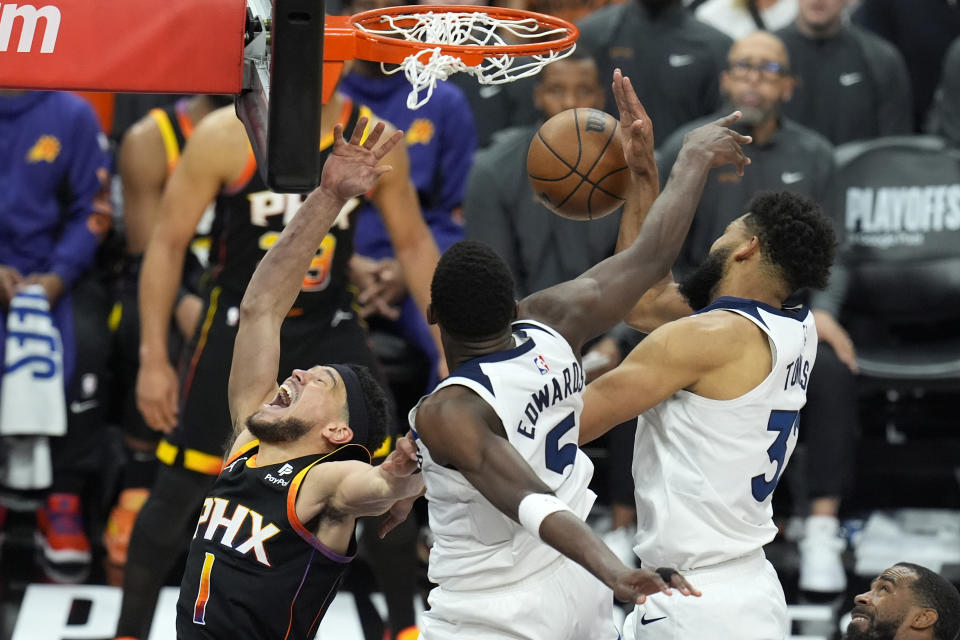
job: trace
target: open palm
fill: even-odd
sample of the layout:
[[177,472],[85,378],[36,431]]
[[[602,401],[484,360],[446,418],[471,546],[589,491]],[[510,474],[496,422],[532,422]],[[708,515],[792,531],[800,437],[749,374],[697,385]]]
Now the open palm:
[[397,131],[378,146],[381,137],[385,127],[384,122],[378,122],[365,139],[363,135],[369,121],[365,116],[358,120],[349,142],[343,138],[343,125],[337,124],[334,129],[334,144],[332,150],[323,167],[321,178],[321,186],[327,189],[340,198],[347,199],[364,194],[374,186],[379,176],[391,170],[390,165],[378,165],[382,158],[393,149],[403,136],[402,131]]

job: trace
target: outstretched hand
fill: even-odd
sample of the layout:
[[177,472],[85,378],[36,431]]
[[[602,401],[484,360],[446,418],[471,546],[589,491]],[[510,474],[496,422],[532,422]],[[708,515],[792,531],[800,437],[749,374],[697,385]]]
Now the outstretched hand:
[[391,170],[391,165],[379,165],[380,160],[395,147],[403,137],[403,132],[398,130],[378,146],[385,127],[384,122],[378,122],[364,141],[363,135],[368,123],[368,118],[360,117],[348,142],[343,138],[343,127],[340,123],[334,126],[334,144],[332,150],[323,167],[320,186],[328,190],[337,197],[346,200],[363,194],[373,188],[379,176]]
[[752,137],[734,131],[728,128],[742,117],[741,111],[735,112],[692,130],[684,136],[683,150],[704,154],[712,169],[730,163],[736,166],[738,175],[743,175],[745,165],[751,164],[751,160],[746,156],[740,145],[752,143]]
[[652,121],[639,100],[629,78],[624,76],[619,68],[614,70],[612,88],[620,116],[620,126],[618,131],[626,162],[633,173],[641,175],[657,175],[657,167],[654,156],[654,135]]
[[618,576],[613,588],[615,597],[620,601],[638,604],[643,604],[648,596],[658,592],[668,595],[672,595],[671,589],[677,589],[683,596],[700,596],[701,592],[691,586],[680,573],[670,569],[658,569],[654,571],[643,568],[628,571]]

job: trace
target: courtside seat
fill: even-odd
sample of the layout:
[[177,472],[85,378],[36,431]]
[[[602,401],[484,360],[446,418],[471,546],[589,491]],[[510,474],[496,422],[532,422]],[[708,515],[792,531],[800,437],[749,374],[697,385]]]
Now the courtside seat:
[[893,388],[956,388],[960,380],[960,152],[949,148],[942,139],[931,136],[890,137],[847,144],[837,148],[837,212],[842,212],[848,249],[845,253],[851,276],[850,287],[842,317],[856,345],[861,378],[867,386]]

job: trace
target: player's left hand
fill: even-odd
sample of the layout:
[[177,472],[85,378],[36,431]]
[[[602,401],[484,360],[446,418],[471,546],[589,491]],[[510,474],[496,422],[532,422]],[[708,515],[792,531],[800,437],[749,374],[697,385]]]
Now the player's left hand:
[[618,576],[613,586],[614,596],[621,601],[642,604],[646,601],[646,597],[659,592],[668,595],[672,595],[671,588],[675,588],[682,594],[686,596],[701,596],[700,592],[692,587],[681,574],[671,569],[659,569],[655,571],[643,568],[628,571]]
[[621,69],[615,69],[613,77],[612,88],[620,116],[620,125],[618,133],[624,153],[626,163],[634,174],[652,177],[658,179],[657,167],[654,156],[654,135],[652,121],[637,96],[629,78],[622,75]]
[[360,117],[348,142],[343,138],[343,126],[338,123],[334,128],[334,144],[330,155],[323,166],[320,188],[326,189],[338,198],[345,200],[364,194],[373,188],[379,176],[391,170],[390,165],[379,165],[380,160],[396,146],[403,137],[402,131],[396,131],[378,147],[378,143],[385,128],[384,122],[378,122],[363,142],[363,135],[368,123],[368,118]]

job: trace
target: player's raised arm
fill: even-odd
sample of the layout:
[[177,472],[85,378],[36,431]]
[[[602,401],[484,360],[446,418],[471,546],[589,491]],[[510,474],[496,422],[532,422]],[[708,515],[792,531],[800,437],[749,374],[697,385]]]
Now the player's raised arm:
[[395,146],[402,136],[399,130],[377,147],[384,127],[379,123],[361,145],[361,140],[367,119],[360,118],[349,142],[344,139],[341,124],[334,129],[334,147],[323,168],[320,186],[310,194],[255,271],[241,302],[239,327],[234,349],[228,392],[232,423],[236,426],[278,391],[276,382],[280,353],[280,327],[300,291],[302,280],[319,245],[347,201],[371,189],[379,176],[390,170],[389,165],[379,165],[380,160]]
[[646,569],[632,570],[626,567],[587,526],[555,496],[505,437],[495,435],[504,432],[503,424],[490,406],[470,390],[452,385],[425,400],[416,413],[416,431],[436,463],[455,468],[495,507],[548,544],[584,567],[614,591],[619,600],[643,603],[647,595],[658,592],[670,593],[670,587],[678,588],[683,595],[700,595],[678,574],[674,574],[668,586],[657,573]]
[[[735,164],[740,172],[749,161],[740,146],[751,141],[750,137],[739,134],[727,128],[739,119],[740,113],[736,112],[689,132],[664,190],[656,199],[644,220],[642,194],[634,190],[628,198],[626,221],[629,227],[621,233],[621,244],[632,232],[638,235],[626,249],[596,265],[578,278],[530,296],[521,302],[520,316],[541,319],[560,331],[576,350],[588,339],[608,329],[623,319],[646,290],[664,278],[678,255],[703,190],[707,175],[712,168],[729,163]],[[649,144],[642,121],[623,128],[631,134],[624,138],[625,153],[633,171],[645,152],[637,150]],[[616,95],[621,111],[641,120],[644,113],[627,79],[616,74]]]

